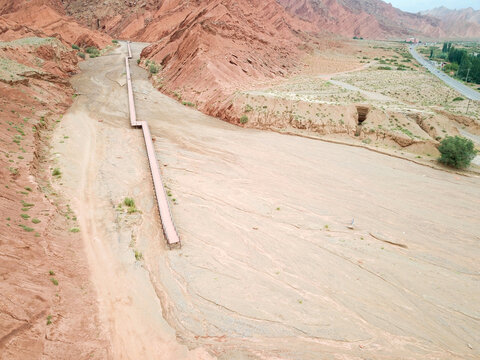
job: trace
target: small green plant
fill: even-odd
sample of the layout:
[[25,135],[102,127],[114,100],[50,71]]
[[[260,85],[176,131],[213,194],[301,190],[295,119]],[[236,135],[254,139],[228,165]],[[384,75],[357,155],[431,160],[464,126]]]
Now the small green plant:
[[51,279],[50,277],[51,282],[56,286],[58,286],[59,283],[58,282],[53,276]]
[[139,261],[143,259],[143,254],[137,250],[135,250],[134,255],[135,253],[135,258],[138,262]]
[[47,320],[46,324],[48,325],[52,324],[52,320],[51,322],[52,319],[52,315],[49,315],[47,316]]
[[114,39],[112,39],[112,43],[114,44],[118,44],[118,40]]
[[22,214],[20,215],[23,219],[27,219],[31,217],[27,214]]
[[51,270],[50,269],[49,274],[50,276],[54,276],[55,274],[55,272]]
[[32,191],[31,187],[25,187],[25,191],[26,190],[30,192]]
[[74,227],[69,230],[69,231],[73,233],[77,233],[81,230],[77,227]]
[[86,57],[85,53],[81,52],[78,52],[77,54],[80,58],[85,59]]
[[91,54],[95,54],[99,53],[99,50],[94,46],[90,46],[85,49],[86,53]]
[[18,225],[25,231],[27,232],[31,232],[35,230],[34,229],[22,224]]
[[32,223],[37,224],[41,222],[39,219],[35,218],[33,218],[32,221]]
[[253,110],[253,107],[251,105],[247,104],[246,103],[244,110],[245,113],[247,113]]
[[78,45],[74,44],[72,44],[71,48],[72,46],[72,49],[76,50],[80,50],[80,47]]
[[449,136],[442,140],[440,145],[438,149],[442,155],[438,160],[439,162],[451,167],[458,168],[465,168],[469,166],[472,160],[473,160],[477,153],[475,149],[474,144],[471,140],[458,136],[453,137]]
[[391,70],[393,69],[389,66],[382,66],[378,67],[378,70]]
[[52,175],[55,176],[60,176],[61,174],[61,172],[59,168],[54,168],[52,171]]
[[462,101],[465,99],[462,97],[457,97],[452,100],[456,102],[458,101]]
[[142,59],[137,59],[137,64],[140,64],[141,60]]
[[243,115],[240,119],[240,123],[242,124],[246,124],[248,121],[248,117],[245,115]]
[[135,203],[133,199],[128,197],[127,196],[124,200],[124,204],[128,207],[135,207]]
[[149,70],[151,74],[157,74],[158,72],[158,68],[153,62],[151,65],[150,63]]
[[135,204],[134,200],[132,198],[126,197],[123,202],[126,207],[127,205],[127,213],[131,214],[136,212],[138,211]]

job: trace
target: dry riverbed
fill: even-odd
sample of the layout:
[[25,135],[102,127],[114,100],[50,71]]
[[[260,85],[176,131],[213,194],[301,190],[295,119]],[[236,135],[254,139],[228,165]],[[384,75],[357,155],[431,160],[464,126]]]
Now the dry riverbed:
[[[134,65],[142,44],[133,44],[132,72],[138,118],[150,123],[159,162],[171,199],[173,215],[183,243],[181,250],[166,251],[157,212],[141,132],[129,127],[122,47],[111,54],[82,63],[83,73],[74,78],[74,88],[80,94],[54,134],[56,161],[64,176],[55,186],[71,199],[78,216],[101,309],[102,321],[111,337],[114,359],[163,358],[275,359],[362,358],[389,359],[472,359],[480,357],[480,271],[479,258],[480,179],[447,173],[362,149],[280,134],[237,127],[206,116],[159,93],[151,85],[144,70]],[[126,196],[134,198],[139,212],[129,214],[118,206]],[[354,219],[353,229],[346,228]]]

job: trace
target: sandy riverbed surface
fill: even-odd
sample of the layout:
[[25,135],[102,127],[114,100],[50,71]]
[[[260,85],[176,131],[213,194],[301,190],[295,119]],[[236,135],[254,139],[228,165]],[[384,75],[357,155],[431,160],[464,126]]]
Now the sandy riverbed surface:
[[[97,288],[103,321],[110,335],[115,359],[153,359],[210,358],[206,351],[220,359],[456,359],[472,359],[480,357],[480,184],[480,178],[459,176],[354,147],[236,127],[204,115],[161,94],[152,87],[145,71],[131,62],[138,119],[149,121],[164,181],[172,195],[172,212],[184,246],[179,250],[167,251],[160,227],[141,132],[128,126],[123,47],[111,54],[82,63],[83,73],[74,78],[73,85],[80,95],[56,131],[53,150],[63,174],[59,189],[72,199],[73,208],[78,213],[93,278]],[[128,214],[116,208],[126,195],[134,198],[141,213]],[[132,44],[136,59],[143,45]],[[142,253],[143,260],[135,261],[134,249]],[[346,228],[355,218],[354,229]]]

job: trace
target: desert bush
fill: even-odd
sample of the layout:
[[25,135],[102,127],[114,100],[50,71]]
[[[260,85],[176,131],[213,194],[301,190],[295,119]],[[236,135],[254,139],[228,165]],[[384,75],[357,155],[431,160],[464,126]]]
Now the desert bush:
[[240,123],[242,124],[246,124],[248,121],[248,117],[245,115],[243,115],[240,119]]
[[96,47],[92,46],[85,48],[86,53],[88,53],[90,58],[94,58],[100,56],[100,52]]
[[80,47],[78,45],[74,44],[72,44],[71,48],[72,46],[72,49],[76,50],[80,50]]
[[99,50],[94,46],[90,46],[85,49],[86,53],[90,54],[94,54],[99,53]]
[[454,101],[462,101],[465,99],[462,97],[457,97],[452,100]]
[[52,172],[52,175],[55,176],[60,176],[61,174],[61,172],[59,168],[54,168]]
[[124,200],[124,204],[128,207],[135,207],[135,203],[133,199],[128,197],[127,196]]
[[158,66],[157,68],[156,64],[152,63],[151,65],[150,63],[149,70],[151,74],[155,74],[158,73]]
[[81,52],[78,52],[77,54],[80,58],[85,59],[86,55],[85,57],[85,53]]
[[389,66],[382,66],[378,67],[378,70],[391,70],[393,69]]
[[112,41],[113,44],[118,44],[118,40],[114,39]]
[[477,152],[474,147],[474,143],[470,140],[459,136],[452,137],[448,136],[442,140],[440,145],[438,149],[441,153],[441,157],[437,160],[446,165],[451,166],[457,168],[465,168],[469,166],[471,161],[473,160]]

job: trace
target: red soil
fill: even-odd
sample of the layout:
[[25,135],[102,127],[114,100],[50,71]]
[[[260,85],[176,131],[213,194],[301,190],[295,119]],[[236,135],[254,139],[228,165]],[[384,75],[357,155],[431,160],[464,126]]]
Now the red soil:
[[56,37],[66,44],[70,45],[74,43],[83,46],[95,46],[98,48],[102,48],[111,43],[111,39],[108,35],[91,30],[80,24],[73,18],[66,16],[62,3],[58,0],[35,0],[27,2],[21,1],[0,0],[0,35],[3,40],[12,40],[20,37],[29,36],[45,36]]
[[[48,184],[52,180],[51,171],[45,161],[47,155],[50,130],[61,119],[61,115],[71,105],[73,92],[68,80],[71,73],[78,71],[76,54],[71,48],[54,39],[45,41],[38,38],[21,43],[2,44],[0,51],[2,66],[0,73],[0,223],[0,359],[70,359],[73,355],[76,359],[109,358],[109,346],[99,320],[95,293],[89,278],[88,267],[80,235],[69,231],[76,224],[67,202],[52,192]],[[0,34],[3,40],[44,35],[42,29],[48,33],[55,26],[40,27],[42,12],[39,19],[29,21],[32,28],[13,22],[22,18],[21,14],[11,13],[6,18],[0,18]],[[105,44],[108,36],[92,36],[96,44]],[[69,44],[71,35],[58,36]],[[91,30],[84,29],[84,34],[94,34]],[[60,24],[68,25],[68,19],[63,19]],[[73,25],[70,30],[73,35],[77,25]]]
[[[186,100],[195,101],[203,111],[213,107],[227,95],[249,83],[271,79],[284,76],[293,68],[301,51],[298,47],[306,40],[306,35],[301,33],[300,29],[304,24],[282,13],[281,8],[275,1],[264,1],[261,6],[248,1],[218,0],[198,3],[196,8],[181,4],[178,9],[164,9],[164,15],[156,19],[148,28],[157,29],[157,23],[162,25],[167,32],[168,24],[175,24],[181,19],[180,23],[172,28],[168,36],[144,49],[141,56],[149,59],[162,66],[161,79],[165,92],[175,92]],[[143,33],[140,38],[148,38],[148,33]],[[184,16],[178,16],[183,12]]]

